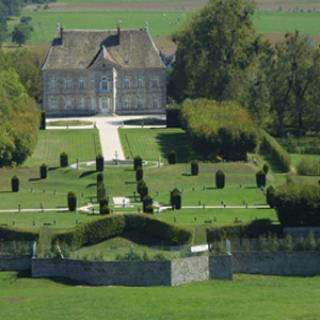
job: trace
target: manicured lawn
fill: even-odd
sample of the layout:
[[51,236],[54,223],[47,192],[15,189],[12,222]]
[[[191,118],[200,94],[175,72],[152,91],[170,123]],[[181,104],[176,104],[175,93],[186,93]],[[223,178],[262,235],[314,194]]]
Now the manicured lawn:
[[98,130],[94,129],[82,130],[52,130],[40,131],[38,145],[33,155],[28,159],[24,165],[28,167],[40,166],[43,163],[54,167],[59,166],[59,157],[62,152],[65,152],[69,155],[69,164],[75,163],[77,158],[80,161],[90,161],[94,160],[97,154],[100,153],[100,142],[98,134]]
[[37,279],[17,278],[15,273],[0,273],[0,319],[22,320],[29,319],[45,320],[62,320],[123,319],[139,320],[150,319],[164,320],[225,319],[253,320],[260,319],[277,319],[281,320],[296,319],[319,319],[320,307],[319,301],[320,297],[320,277],[301,278],[297,277],[279,277],[238,275],[232,282],[220,281],[210,281],[178,287],[127,288],[123,287],[100,287],[72,286],[49,280]]
[[320,161],[320,155],[301,154],[300,154],[290,154],[292,160],[292,164],[295,166],[297,166],[301,161],[301,160],[305,159],[310,160],[315,160]]
[[0,213],[0,226],[8,225],[9,227],[20,228],[36,229],[41,228],[45,226],[49,228],[68,228],[73,227],[81,223],[85,223],[94,220],[95,216],[79,213],[63,212],[58,212],[54,213]]
[[119,129],[120,136],[125,155],[127,159],[132,159],[134,156],[139,155],[146,160],[158,160],[159,155],[163,161],[167,160],[167,154],[174,149],[177,153],[178,162],[184,162],[189,161],[194,158],[188,137],[182,129]]
[[63,127],[70,126],[88,126],[94,124],[90,121],[86,121],[74,120],[64,120],[66,121],[61,120],[59,121],[49,121],[51,122],[47,123],[47,126],[59,126]]
[[205,225],[209,227],[220,225],[232,224],[236,222],[236,221],[244,223],[245,222],[249,222],[255,219],[263,219],[268,218],[272,220],[276,223],[278,222],[276,214],[273,209],[183,209],[181,210],[171,211],[167,211],[154,215],[159,219],[169,223],[173,223],[187,225]]

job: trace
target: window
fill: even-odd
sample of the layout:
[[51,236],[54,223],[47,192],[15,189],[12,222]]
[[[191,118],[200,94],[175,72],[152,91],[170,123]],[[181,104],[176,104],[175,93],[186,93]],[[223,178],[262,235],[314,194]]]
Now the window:
[[153,99],[152,106],[154,109],[159,108],[160,104],[159,99],[155,97]]
[[140,88],[140,89],[144,87],[144,81],[142,77],[138,78],[138,88]]
[[130,79],[129,78],[125,78],[123,82],[123,88],[125,89],[129,89],[130,87]]
[[128,98],[124,98],[123,104],[123,108],[125,109],[129,109],[130,107],[130,99]]
[[85,109],[85,99],[86,98],[82,97],[80,99],[80,109]]
[[54,78],[52,78],[49,83],[50,90],[51,89],[55,89],[57,85],[57,80]]
[[57,109],[58,105],[58,103],[57,98],[54,98],[54,97],[50,99],[50,109]]
[[80,79],[79,82],[79,89],[83,90],[84,88],[85,90],[85,80],[84,79]]
[[137,100],[137,109],[144,109],[144,99],[140,98]]
[[66,79],[64,85],[65,89],[71,89],[72,85],[72,80],[68,79]]
[[105,78],[104,78],[101,80],[100,87],[101,92],[108,92],[108,88],[109,88],[108,84],[108,80]]
[[72,108],[72,99],[70,97],[66,97],[68,98],[65,98],[65,109]]
[[154,90],[155,89],[159,88],[159,79],[158,78],[154,78],[153,80],[152,78],[151,86]]

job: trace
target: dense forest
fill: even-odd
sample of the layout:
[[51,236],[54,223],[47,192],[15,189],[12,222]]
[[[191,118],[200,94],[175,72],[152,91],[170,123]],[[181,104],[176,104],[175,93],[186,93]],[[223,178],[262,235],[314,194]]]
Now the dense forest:
[[257,33],[253,24],[253,18],[255,7],[252,1],[244,0],[210,0],[209,4],[193,17],[183,30],[173,37],[178,48],[169,86],[169,92],[174,101],[181,102],[187,98],[195,99],[200,98],[205,98],[219,101],[232,100],[236,101],[248,109],[258,124],[273,134],[280,136],[291,134],[299,136],[304,135],[308,132],[320,132],[320,50],[310,37],[298,33],[286,34],[280,43],[273,45],[264,40]]

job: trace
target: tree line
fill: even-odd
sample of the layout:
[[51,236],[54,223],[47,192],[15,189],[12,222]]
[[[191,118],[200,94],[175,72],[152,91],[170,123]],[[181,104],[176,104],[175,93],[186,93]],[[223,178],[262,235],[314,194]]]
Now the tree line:
[[188,98],[194,99],[201,98],[207,98],[219,101],[230,100],[236,101],[248,109],[258,124],[276,136],[283,136],[289,133],[300,136],[305,134],[309,131],[320,131],[320,52],[319,48],[308,35],[300,34],[298,31],[286,34],[282,41],[274,45],[263,39],[255,30],[252,19],[255,11],[255,5],[250,0],[211,0],[201,11],[194,15],[187,25],[179,32],[173,38],[177,45],[176,59],[170,76],[169,91],[170,96],[177,102],[181,102]]
[[22,164],[32,152],[36,145],[39,127],[39,110],[34,98],[38,84],[37,81],[37,74],[33,79],[33,73],[36,67],[30,62],[31,54],[26,51],[14,52],[9,54],[5,54],[0,50],[0,114],[1,118],[0,135],[0,167]]

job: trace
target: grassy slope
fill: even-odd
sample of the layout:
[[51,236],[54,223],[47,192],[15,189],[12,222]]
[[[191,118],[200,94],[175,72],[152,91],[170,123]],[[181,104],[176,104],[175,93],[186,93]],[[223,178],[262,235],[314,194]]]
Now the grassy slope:
[[1,319],[22,320],[28,319],[47,320],[53,319],[58,320],[67,319],[71,320],[128,319],[129,315],[131,320],[152,319],[162,320],[227,319],[251,320],[262,319],[277,319],[281,320],[294,319],[319,319],[320,307],[319,301],[320,297],[320,277],[306,278],[251,276],[236,276],[233,282],[217,281],[206,282],[178,287],[170,288],[162,287],[146,288],[103,287],[69,286],[48,280],[38,279],[17,279],[14,273],[0,273],[0,315]]
[[[68,29],[74,28],[89,29],[102,29],[115,28],[120,20],[122,28],[136,28],[143,27],[146,21],[148,21],[152,35],[155,37],[160,36],[166,36],[171,34],[178,30],[189,17],[191,13],[175,12],[146,12],[140,11],[136,12],[130,11],[108,11],[74,12],[52,12],[48,11],[32,12],[25,11],[22,15],[32,16],[34,31],[30,43],[49,43],[52,39],[56,31],[56,25],[59,21]],[[296,30],[313,35],[320,34],[320,25],[318,22],[320,17],[320,13],[258,13],[253,20],[259,33],[284,33]],[[16,20],[12,20],[11,26],[16,23]]]

